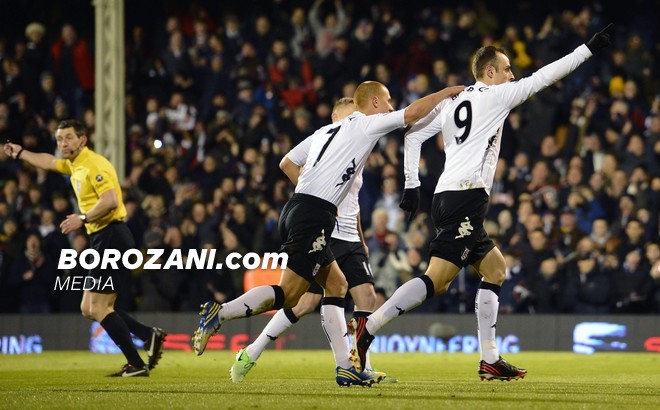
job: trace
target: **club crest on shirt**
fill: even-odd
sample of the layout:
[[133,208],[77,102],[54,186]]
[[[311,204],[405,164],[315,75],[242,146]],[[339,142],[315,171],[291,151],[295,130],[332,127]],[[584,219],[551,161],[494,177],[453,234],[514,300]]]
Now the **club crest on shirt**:
[[97,182],[101,182],[103,179],[102,175],[97,175],[95,178]]

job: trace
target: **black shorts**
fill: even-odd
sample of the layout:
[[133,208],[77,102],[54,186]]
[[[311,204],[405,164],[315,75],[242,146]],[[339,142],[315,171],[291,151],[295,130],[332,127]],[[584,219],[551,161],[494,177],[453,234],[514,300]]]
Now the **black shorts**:
[[[330,246],[339,266],[347,280],[349,289],[367,283],[374,284],[374,280],[366,253],[363,244],[359,242],[352,242],[331,238]],[[323,288],[316,282],[311,282],[308,292],[323,295]]]
[[[123,222],[113,222],[101,230],[94,233],[90,234],[90,247],[98,252],[102,261],[105,249],[115,249],[119,251],[122,257],[127,250],[135,248],[135,243],[132,234],[127,225]],[[101,289],[107,291],[110,289],[104,286],[111,276],[114,287],[114,291],[119,291],[120,288],[130,286],[130,270],[124,267],[120,259],[117,263],[117,270],[109,266],[103,270],[100,263],[97,267],[89,270],[88,275],[96,279],[101,278]]]
[[329,265],[335,260],[329,245],[329,241],[335,225],[337,209],[333,204],[320,198],[304,194],[294,194],[284,207],[279,220],[278,229],[283,243],[279,251],[288,253],[288,263],[287,267],[308,281],[313,282],[316,275],[321,267]]
[[483,224],[487,210],[489,197],[484,189],[472,189],[461,191],[446,191],[434,195],[432,205],[432,212],[433,222],[436,229],[436,235],[429,247],[430,256],[444,259],[460,267],[464,267],[473,264],[482,258],[495,247],[485,230]]

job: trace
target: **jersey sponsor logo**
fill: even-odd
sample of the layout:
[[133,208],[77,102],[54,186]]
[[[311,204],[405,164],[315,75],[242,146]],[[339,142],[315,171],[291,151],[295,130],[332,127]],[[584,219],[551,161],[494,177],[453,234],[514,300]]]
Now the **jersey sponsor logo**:
[[307,253],[310,253],[320,251],[325,247],[326,243],[326,241],[324,233],[324,229],[322,229],[320,237],[319,235],[312,244],[312,249]]
[[101,182],[103,179],[102,175],[97,175],[95,178],[95,179],[97,182]]
[[335,187],[342,186],[351,179],[351,177],[355,174],[356,170],[356,167],[355,158],[351,161],[351,165],[348,166],[344,174],[341,178],[342,182],[337,183]]
[[470,218],[466,216],[465,221],[461,222],[461,223],[458,229],[458,235],[454,238],[456,239],[463,238],[463,237],[471,235],[472,232],[474,228],[473,228],[469,219]]

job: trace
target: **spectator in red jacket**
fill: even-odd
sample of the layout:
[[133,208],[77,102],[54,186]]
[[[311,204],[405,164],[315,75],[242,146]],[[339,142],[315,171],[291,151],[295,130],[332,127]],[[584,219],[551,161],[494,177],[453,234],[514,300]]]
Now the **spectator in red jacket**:
[[62,96],[68,107],[72,117],[81,118],[85,108],[92,105],[92,97],[95,84],[93,59],[86,39],[78,37],[75,28],[70,24],[65,24],[62,28],[60,37],[53,45],[51,50],[56,77]]

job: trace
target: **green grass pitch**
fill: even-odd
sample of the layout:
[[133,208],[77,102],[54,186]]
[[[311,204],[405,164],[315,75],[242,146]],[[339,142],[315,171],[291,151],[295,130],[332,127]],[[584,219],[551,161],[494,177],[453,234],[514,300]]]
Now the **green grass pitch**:
[[334,381],[334,367],[331,351],[266,351],[242,384],[233,384],[228,377],[234,354],[228,351],[210,351],[198,358],[192,352],[165,351],[162,361],[149,378],[104,378],[105,374],[120,369],[121,355],[102,355],[85,352],[46,352],[40,355],[0,356],[0,409],[75,408],[117,408],[304,409],[456,409],[512,409],[575,408],[599,409],[660,408],[660,355],[647,353],[599,353],[591,356],[551,352],[532,352],[506,356],[512,363],[528,369],[529,375],[523,380],[510,382],[480,381],[477,375],[478,355],[469,354],[372,354],[372,361],[375,367],[399,379],[399,383],[382,383],[370,388],[359,387],[339,388]]

